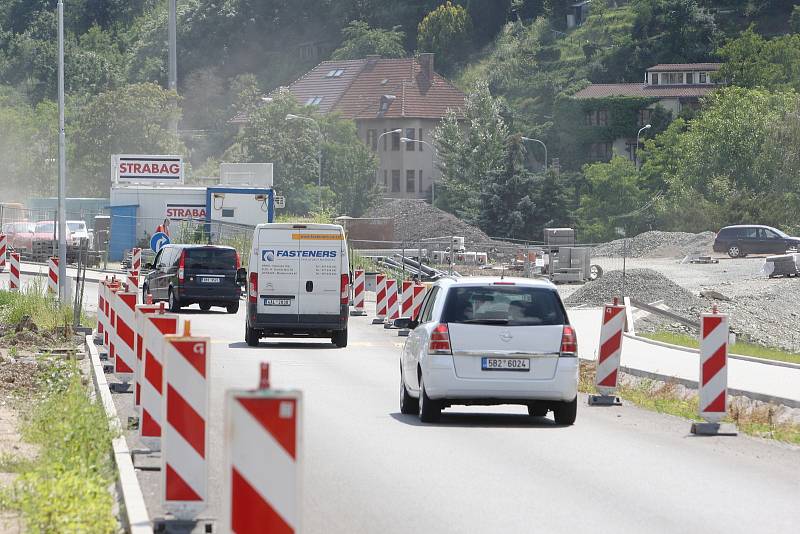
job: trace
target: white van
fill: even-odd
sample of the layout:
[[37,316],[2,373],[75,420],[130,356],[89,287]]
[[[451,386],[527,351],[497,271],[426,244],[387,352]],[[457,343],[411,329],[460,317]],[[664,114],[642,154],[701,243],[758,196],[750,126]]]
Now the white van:
[[311,337],[329,337],[337,347],[345,347],[347,343],[349,284],[349,264],[347,244],[342,226],[327,224],[268,223],[258,225],[254,231],[247,278],[248,294],[245,340],[249,346],[256,346],[262,337],[293,335],[303,335]]

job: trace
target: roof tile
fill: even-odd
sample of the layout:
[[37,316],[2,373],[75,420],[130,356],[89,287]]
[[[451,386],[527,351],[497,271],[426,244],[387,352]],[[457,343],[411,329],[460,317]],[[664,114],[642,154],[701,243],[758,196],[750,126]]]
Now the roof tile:
[[624,83],[622,84],[593,84],[575,93],[573,97],[579,99],[603,98],[613,96],[627,96],[669,98],[699,98],[718,88],[716,85],[688,85],[654,86],[637,83]]

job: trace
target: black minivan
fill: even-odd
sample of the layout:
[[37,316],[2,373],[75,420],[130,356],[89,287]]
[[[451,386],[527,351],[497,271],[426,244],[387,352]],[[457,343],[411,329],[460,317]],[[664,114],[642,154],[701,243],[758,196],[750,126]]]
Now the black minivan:
[[800,249],[800,238],[792,237],[777,229],[762,225],[733,225],[721,229],[716,236],[713,246],[714,252],[725,252],[732,258],[743,257],[749,254],[784,254],[787,250]]
[[212,306],[225,307],[228,313],[237,313],[244,276],[240,271],[240,258],[235,248],[223,246],[176,244],[171,244],[163,247],[155,257],[152,264],[148,264],[144,267],[151,270],[147,275],[143,284],[143,292],[152,294],[153,302],[168,301],[170,311],[177,312],[182,307],[197,303],[205,312]]

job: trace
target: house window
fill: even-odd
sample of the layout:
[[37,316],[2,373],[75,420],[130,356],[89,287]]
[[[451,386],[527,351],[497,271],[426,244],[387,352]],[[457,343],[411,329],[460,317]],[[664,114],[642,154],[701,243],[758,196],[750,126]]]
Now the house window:
[[400,170],[392,170],[392,192],[400,192],[400,180],[401,174]]
[[[419,129],[418,130],[418,134],[419,132],[418,138],[421,142],[423,139],[423,129],[421,128]],[[418,143],[419,147],[419,151],[422,152],[423,150],[423,143],[419,142],[421,143]]]
[[321,103],[323,97],[319,96],[313,96],[315,97],[311,97],[306,100],[305,105],[310,106],[310,105],[317,106]]
[[657,73],[651,73],[651,85],[659,85],[659,74]]
[[700,84],[704,84],[708,83],[707,73],[705,72],[700,72],[699,75],[699,82]]
[[596,124],[599,126],[607,126],[608,124],[608,114],[607,110],[598,110],[597,113],[597,117]]
[[647,108],[639,110],[639,117],[638,126],[641,127],[649,124],[652,116],[652,109]]
[[628,154],[629,160],[632,161],[636,162],[637,150],[636,142],[630,142],[630,141],[626,143],[626,151]]
[[384,135],[382,135],[383,141],[383,150],[384,152],[387,151],[387,138],[388,136],[384,134],[388,133],[386,129],[383,129],[383,133]]
[[384,170],[383,173],[383,182],[384,188],[388,187],[388,170]]
[[326,78],[336,78],[341,77],[344,71],[344,69],[332,69],[326,74]]
[[662,74],[661,79],[662,84],[673,85],[683,84],[683,73],[671,72]]
[[414,192],[416,184],[415,170],[406,170],[406,192]]
[[608,110],[598,110],[596,111],[590,111],[586,112],[585,117],[585,124],[591,126],[607,126],[608,122]]
[[593,126],[595,123],[595,112],[593,111],[589,111],[585,112],[585,125],[589,126]]
[[422,192],[423,190],[423,170],[419,169],[418,174],[419,186],[418,191]]
[[401,136],[399,132],[395,132],[391,134],[392,140],[392,151],[399,151],[400,149],[400,140]]
[[367,132],[367,145],[371,147],[373,151],[377,151],[377,129],[369,129]]
[[693,84],[694,82],[694,73],[690,72],[688,73],[686,73],[686,84]]
[[602,143],[595,143],[591,144],[589,158],[593,161],[607,161],[611,159],[612,153],[612,144],[608,142]]
[[[411,140],[415,139],[415,128],[405,128],[405,137]],[[405,142],[407,152],[408,151],[414,151],[417,143],[413,141]]]

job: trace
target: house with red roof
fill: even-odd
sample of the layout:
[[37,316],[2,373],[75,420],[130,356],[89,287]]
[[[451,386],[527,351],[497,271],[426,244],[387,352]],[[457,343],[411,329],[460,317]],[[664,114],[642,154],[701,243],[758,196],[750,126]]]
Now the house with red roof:
[[434,54],[423,53],[413,58],[390,59],[372,55],[362,59],[324,61],[283,90],[288,90],[302,104],[315,106],[320,114],[336,113],[355,122],[360,138],[377,154],[380,164],[375,179],[389,197],[431,199],[433,182],[440,177],[433,145],[432,133],[451,108],[461,114],[465,100],[465,94],[434,70]]

